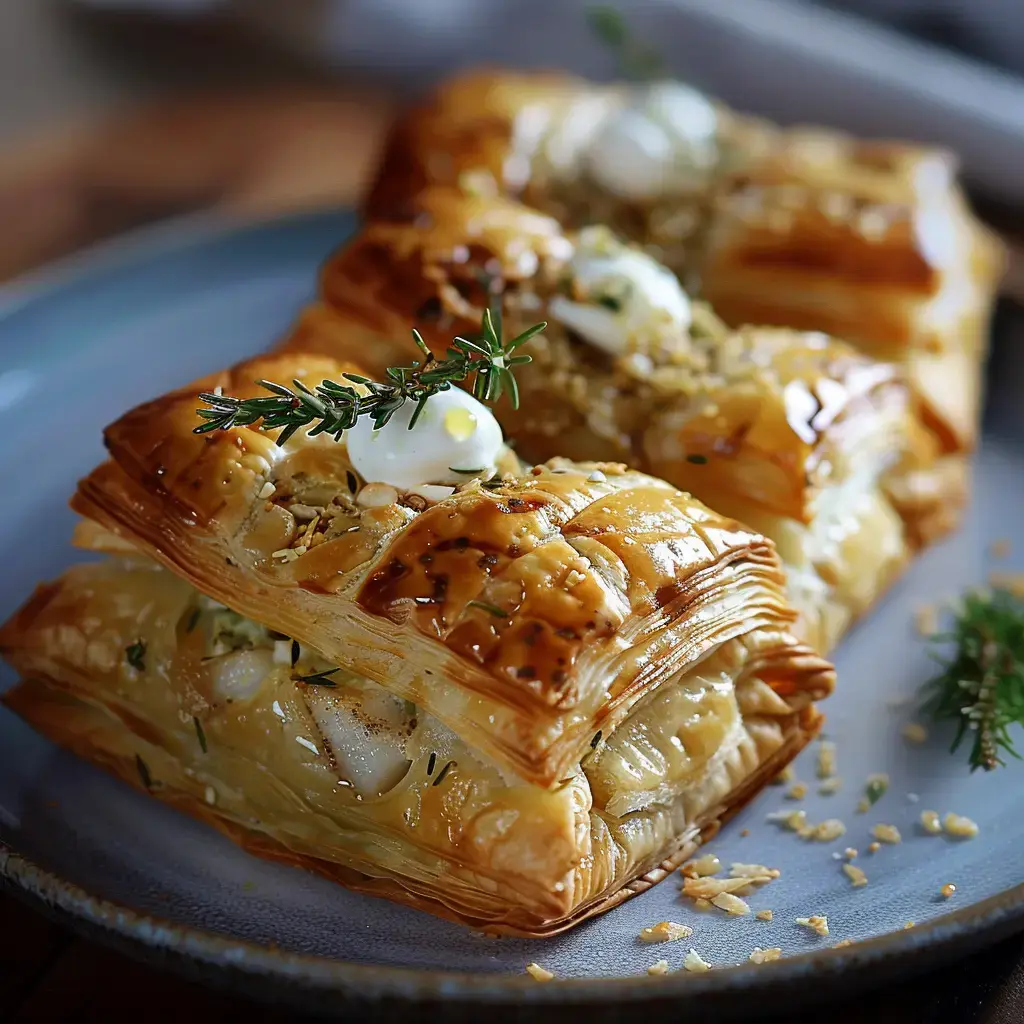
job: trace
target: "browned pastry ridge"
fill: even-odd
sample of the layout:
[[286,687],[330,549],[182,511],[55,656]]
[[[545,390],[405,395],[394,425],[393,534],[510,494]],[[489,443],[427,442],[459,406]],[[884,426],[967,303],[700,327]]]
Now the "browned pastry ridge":
[[665,480],[773,538],[788,570],[790,598],[803,615],[799,630],[817,649],[829,650],[849,625],[875,602],[921,544],[956,522],[966,498],[966,462],[940,456],[935,437],[918,416],[902,371],[823,334],[770,327],[727,329],[704,303],[694,303],[690,327],[655,322],[634,332],[620,352],[604,351],[558,320],[579,252],[630,256],[631,251],[599,228],[565,232],[556,220],[508,199],[467,195],[453,188],[429,188],[408,204],[404,217],[373,221],[326,263],[321,273],[320,297],[303,312],[283,345],[287,349],[357,357],[376,374],[416,356],[408,333],[415,325],[439,353],[453,334],[472,335],[490,298],[488,280],[500,279],[507,336],[543,318],[549,327],[524,347],[534,361],[516,370],[522,399],[518,411],[504,400],[495,411],[521,457],[539,462],[558,454],[581,460],[621,461]]
[[[972,449],[976,441],[989,316],[1006,257],[999,241],[971,213],[955,180],[956,160],[946,151],[898,142],[860,140],[825,128],[782,128],[704,100],[705,114],[714,120],[714,136],[692,143],[675,158],[676,175],[660,190],[641,196],[617,194],[594,176],[588,149],[621,111],[652,103],[649,90],[665,86],[601,86],[560,74],[479,71],[451,78],[424,102],[403,114],[393,128],[364,207],[369,220],[402,218],[423,188],[441,184],[475,194],[513,196],[575,228],[600,222],[644,246],[671,268],[730,325],[769,324],[824,332],[852,341],[873,356],[902,365],[941,451],[955,455]],[[649,116],[667,117],[663,101]]]
[[661,481],[616,464],[554,460],[524,472],[513,458],[496,484],[466,483],[436,502],[400,492],[382,504],[355,475],[344,443],[299,432],[281,446],[259,429],[243,427],[200,437],[193,434],[199,390],[251,396],[260,378],[318,383],[355,367],[325,357],[285,353],[248,362],[130,411],[105,432],[111,459],[83,480],[72,504],[84,517],[78,545],[109,554],[42,587],[0,631],[0,648],[24,679],[5,701],[50,738],[219,828],[254,852],[318,870],[346,884],[496,932],[549,935],[609,907],[660,878],[797,753],[821,723],[812,701],[829,694],[835,679],[831,666],[789,632],[796,615],[785,599],[783,569],[771,542]]

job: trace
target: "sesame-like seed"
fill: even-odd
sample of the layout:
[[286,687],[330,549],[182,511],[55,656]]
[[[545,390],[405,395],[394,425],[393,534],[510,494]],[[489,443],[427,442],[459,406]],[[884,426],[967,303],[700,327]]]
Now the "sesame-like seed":
[[979,827],[972,819],[950,812],[945,815],[943,822],[943,827],[946,833],[961,838],[975,838],[979,832]]
[[688,926],[673,922],[663,921],[653,926],[643,928],[639,934],[639,941],[650,944],[674,941],[692,935],[693,929]]
[[525,971],[535,980],[539,982],[546,982],[551,980],[555,977],[553,973],[542,967],[535,962],[531,962],[526,966]]
[[910,743],[919,744],[926,742],[928,735],[927,729],[922,724],[915,722],[908,722],[901,728],[901,736]]
[[868,885],[868,879],[864,871],[856,865],[849,863],[845,863],[841,868],[850,880],[853,887],[862,887]]
[[899,844],[902,840],[899,830],[893,825],[880,823],[875,825],[872,829],[872,835],[880,841],[889,844]]

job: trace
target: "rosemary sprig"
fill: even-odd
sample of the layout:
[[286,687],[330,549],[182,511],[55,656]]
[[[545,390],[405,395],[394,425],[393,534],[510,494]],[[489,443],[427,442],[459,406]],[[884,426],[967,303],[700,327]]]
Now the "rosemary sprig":
[[1004,764],[1001,753],[1019,758],[1008,731],[1013,724],[1024,725],[1024,600],[1006,590],[996,589],[990,593],[974,592],[967,593],[950,632],[932,637],[934,643],[950,642],[955,646],[951,658],[936,657],[943,670],[928,682],[926,706],[937,720],[954,719],[959,726],[950,751],[955,752],[968,735],[974,735],[969,760],[972,771],[978,768],[990,770]]
[[416,328],[412,336],[424,359],[406,366],[388,367],[383,383],[358,374],[342,374],[347,384],[326,380],[313,389],[294,379],[294,389],[266,380],[256,382],[271,395],[243,399],[216,393],[203,393],[198,397],[207,407],[196,410],[204,422],[193,430],[198,434],[261,423],[263,429],[282,429],[276,441],[281,446],[299,429],[311,425],[310,437],[324,432],[337,440],[363,416],[369,416],[376,430],[382,428],[407,401],[417,405],[408,425],[412,430],[428,399],[462,381],[471,380],[471,392],[479,401],[494,402],[506,391],[514,408],[519,408],[519,395],[513,368],[531,361],[530,355],[516,353],[518,349],[546,327],[546,323],[537,323],[506,343],[502,341],[500,317],[488,309],[483,313],[481,335],[473,340],[456,336],[443,359],[436,358]]
[[596,4],[586,10],[586,20],[589,27],[599,40],[612,51],[618,61],[620,72],[624,77],[638,79],[653,78],[665,72],[663,58],[656,49],[638,41],[633,37],[626,23],[623,13],[616,7],[606,4]]

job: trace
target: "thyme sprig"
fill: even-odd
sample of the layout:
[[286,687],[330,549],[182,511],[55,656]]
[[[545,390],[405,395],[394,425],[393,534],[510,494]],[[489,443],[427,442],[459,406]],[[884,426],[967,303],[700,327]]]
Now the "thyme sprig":
[[546,323],[537,323],[506,343],[501,338],[501,316],[488,309],[483,313],[481,335],[474,339],[456,337],[441,360],[434,355],[418,330],[412,329],[413,338],[424,359],[405,366],[388,367],[383,383],[355,373],[343,373],[346,383],[325,380],[313,389],[294,379],[292,388],[266,380],[256,382],[271,395],[242,399],[217,393],[203,393],[198,397],[207,407],[196,410],[204,422],[193,430],[197,434],[259,424],[266,430],[280,429],[276,444],[283,445],[297,430],[311,425],[310,436],[326,433],[337,440],[363,416],[369,416],[376,430],[382,428],[407,401],[416,405],[408,427],[412,430],[428,398],[469,379],[471,392],[479,401],[494,402],[507,392],[514,409],[519,407],[519,394],[513,368],[531,361],[530,355],[516,353],[518,349],[546,327]]
[[586,20],[589,27],[599,40],[612,51],[617,60],[621,74],[626,78],[643,79],[656,77],[664,72],[664,63],[661,55],[656,49],[636,40],[631,34],[623,14],[618,8],[607,4],[595,4],[586,9]]
[[936,656],[943,669],[926,684],[927,706],[936,720],[955,720],[959,726],[950,751],[955,752],[968,735],[973,737],[969,759],[971,769],[991,770],[1005,763],[1001,755],[1006,754],[1019,759],[1009,732],[1011,725],[1024,725],[1024,600],[1007,590],[996,589],[990,592],[977,591],[966,594],[950,632],[932,637],[934,643],[953,643],[953,657]]

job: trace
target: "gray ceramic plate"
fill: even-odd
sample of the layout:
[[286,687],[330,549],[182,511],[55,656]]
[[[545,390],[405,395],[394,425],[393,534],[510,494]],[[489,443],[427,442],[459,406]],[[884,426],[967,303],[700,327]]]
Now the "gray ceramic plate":
[[[1014,405],[1016,361],[1003,356],[1016,326],[1006,314],[985,444],[977,457],[974,507],[961,532],[924,556],[840,649],[840,688],[827,705],[829,737],[836,742],[843,788],[833,797],[816,794],[813,747],[796,765],[812,794],[797,806],[772,787],[739,816],[711,847],[724,862],[757,862],[781,868],[783,876],[751,898],[753,909],[773,909],[772,922],[693,911],[673,879],[562,938],[543,941],[489,940],[426,915],[348,892],[303,872],[254,860],[226,840],[52,747],[6,711],[0,711],[0,836],[11,852],[0,855],[6,884],[134,951],[191,965],[217,980],[310,1005],[337,1006],[339,996],[523,1004],[587,1002],[605,1010],[631,1000],[699,999],[701,1005],[772,1004],[767,993],[785,988],[787,1002],[820,994],[811,978],[868,983],[910,962],[963,950],[965,942],[993,938],[1024,922],[1024,764],[971,777],[964,758],[947,754],[949,735],[936,730],[924,745],[910,746],[899,736],[913,709],[901,705],[929,674],[930,664],[913,624],[914,608],[986,578],[992,539],[1016,540],[1024,566],[1024,414]],[[0,304],[0,472],[9,489],[0,534],[5,569],[0,587],[0,615],[7,616],[39,580],[56,574],[75,557],[68,545],[73,519],[65,504],[76,480],[101,458],[100,430],[119,410],[272,343],[310,291],[318,263],[353,226],[349,216],[320,214],[249,227],[186,224],[103,250],[8,292]],[[765,820],[770,812],[801,806],[812,822],[836,816],[848,825],[847,836],[831,844],[806,843]],[[969,814],[982,832],[972,842],[925,836],[915,823],[923,807]],[[705,975],[646,976],[646,967],[663,956],[676,968],[691,944],[718,969]],[[652,948],[637,943],[639,929],[668,918],[694,927],[692,940]],[[891,775],[891,789],[867,815],[853,812],[868,774],[881,771]],[[854,890],[832,854],[848,846],[857,847],[870,884]],[[904,842],[868,855],[869,829],[878,821],[898,826]],[[754,947],[780,946],[790,960],[760,967],[740,967]],[[825,940],[794,924],[795,917],[827,913],[832,934]],[[542,963],[567,982],[541,986],[522,975],[527,961]],[[830,952],[830,944],[849,938],[864,944]],[[947,881],[958,885],[952,900],[938,895]]]

